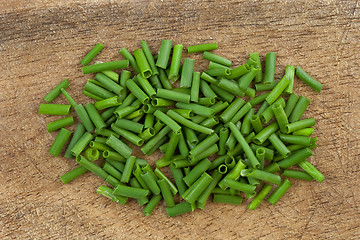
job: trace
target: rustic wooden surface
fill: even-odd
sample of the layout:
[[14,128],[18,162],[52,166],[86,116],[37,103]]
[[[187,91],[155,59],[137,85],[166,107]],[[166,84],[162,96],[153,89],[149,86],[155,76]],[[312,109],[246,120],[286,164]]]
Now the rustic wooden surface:
[[[275,2],[239,1],[140,1],[46,1],[0,0],[0,100],[1,104],[0,119],[0,239],[185,239],[358,239],[360,235],[359,189],[360,165],[359,150],[360,106],[359,85],[360,66],[360,7],[358,1],[281,1]],[[319,137],[318,146],[310,160],[326,177],[324,183],[296,181],[284,198],[275,207],[265,202],[255,211],[247,210],[246,205],[236,206],[208,203],[206,209],[174,218],[168,218],[162,205],[149,217],[144,217],[138,204],[131,200],[125,207],[111,202],[95,193],[95,188],[104,182],[89,174],[67,185],[60,183],[59,176],[76,166],[73,160],[52,157],[47,152],[57,133],[47,133],[45,124],[58,118],[38,115],[37,111],[44,95],[63,79],[68,77],[71,84],[69,91],[80,104],[90,101],[80,92],[88,76],[82,76],[79,60],[98,41],[107,46],[98,58],[105,61],[119,59],[118,49],[125,46],[132,51],[139,46],[139,40],[147,40],[154,53],[163,37],[185,45],[206,42],[218,42],[220,49],[215,52],[234,60],[235,66],[246,60],[248,52],[259,51],[262,57],[269,51],[276,51],[278,55],[276,74],[278,78],[282,76],[286,64],[300,65],[323,84],[323,91],[319,95],[297,79],[295,85],[296,92],[310,98],[312,102],[305,116],[314,116],[317,122],[315,135]],[[195,54],[197,71],[206,67]],[[54,102],[65,103],[64,97],[60,97]],[[150,161],[154,161],[159,156],[151,156]]]

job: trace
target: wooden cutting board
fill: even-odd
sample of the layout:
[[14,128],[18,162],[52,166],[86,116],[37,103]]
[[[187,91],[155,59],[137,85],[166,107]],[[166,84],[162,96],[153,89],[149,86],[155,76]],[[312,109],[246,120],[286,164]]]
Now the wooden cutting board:
[[[359,239],[360,233],[359,191],[360,163],[359,143],[360,125],[359,67],[360,10],[358,1],[282,1],[278,2],[238,1],[85,1],[46,1],[2,0],[0,6],[0,110],[0,193],[0,239],[254,239]],[[187,45],[217,41],[219,48],[215,52],[234,61],[234,67],[244,62],[250,52],[259,51],[263,61],[266,52],[277,51],[276,78],[280,79],[287,64],[299,65],[323,84],[323,90],[320,95],[297,79],[295,83],[295,92],[312,100],[305,117],[315,117],[317,123],[315,135],[319,137],[318,146],[310,160],[326,177],[323,183],[292,180],[293,185],[285,196],[274,207],[265,201],[255,212],[247,209],[248,199],[240,206],[208,203],[206,209],[174,218],[167,218],[163,203],[148,217],[144,217],[136,201],[131,201],[123,207],[95,193],[95,189],[104,182],[90,173],[67,185],[61,183],[58,177],[76,166],[74,161],[60,157],[54,158],[47,152],[57,133],[47,133],[45,124],[59,117],[39,116],[37,112],[45,94],[63,79],[68,78],[71,84],[68,91],[79,104],[91,101],[80,93],[87,79],[94,75],[83,76],[79,62],[86,52],[99,41],[107,46],[96,59],[106,61],[121,59],[117,51],[124,46],[132,51],[139,47],[140,40],[147,40],[154,54],[159,48],[161,39],[172,39],[174,43]],[[196,59],[196,71],[205,70],[206,64],[199,54],[183,54]],[[147,159],[152,163],[161,156],[157,153]],[[54,103],[67,103],[63,97],[59,97]],[[137,148],[136,154],[143,157]]]

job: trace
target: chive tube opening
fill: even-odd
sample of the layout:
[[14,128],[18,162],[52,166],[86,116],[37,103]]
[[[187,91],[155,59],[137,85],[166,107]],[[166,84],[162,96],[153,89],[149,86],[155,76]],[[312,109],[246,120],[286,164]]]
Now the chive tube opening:
[[218,168],[219,173],[224,174],[226,174],[228,169],[228,168],[225,164],[221,164]]

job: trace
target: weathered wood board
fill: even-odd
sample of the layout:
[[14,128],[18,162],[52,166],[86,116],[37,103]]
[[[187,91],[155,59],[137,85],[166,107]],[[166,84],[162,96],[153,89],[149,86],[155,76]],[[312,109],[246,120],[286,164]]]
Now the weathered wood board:
[[[360,66],[360,7],[358,1],[155,1],[44,1],[2,0],[0,4],[0,156],[0,239],[7,239],[255,239],[360,239],[359,189],[360,165],[359,139],[360,117]],[[311,99],[311,105],[306,113],[307,117],[314,116],[317,121],[315,135],[319,137],[318,146],[310,160],[327,178],[323,183],[295,181],[293,186],[280,202],[274,206],[265,202],[255,211],[248,210],[246,205],[249,201],[240,206],[208,203],[206,209],[174,218],[168,218],[162,203],[150,217],[144,217],[136,201],[131,201],[124,207],[96,194],[95,189],[104,182],[90,173],[68,185],[61,184],[59,177],[76,165],[73,160],[52,157],[47,152],[57,133],[47,133],[45,124],[58,118],[38,115],[37,110],[45,94],[64,78],[68,78],[71,84],[69,91],[79,103],[86,103],[90,100],[81,94],[81,90],[88,77],[82,74],[79,61],[92,46],[99,42],[106,46],[98,58],[105,61],[119,59],[118,49],[125,47],[132,51],[139,46],[139,40],[147,40],[154,53],[165,37],[185,46],[198,43],[217,42],[219,46],[217,53],[234,60],[234,66],[244,62],[249,52],[258,51],[264,60],[265,52],[274,51],[278,52],[276,78],[281,77],[287,64],[299,65],[324,84],[320,95],[298,80],[295,83],[295,92]],[[207,64],[196,53],[196,70],[203,70]],[[156,154],[148,158],[153,163],[160,155]],[[54,103],[65,103],[64,98],[60,97]]]

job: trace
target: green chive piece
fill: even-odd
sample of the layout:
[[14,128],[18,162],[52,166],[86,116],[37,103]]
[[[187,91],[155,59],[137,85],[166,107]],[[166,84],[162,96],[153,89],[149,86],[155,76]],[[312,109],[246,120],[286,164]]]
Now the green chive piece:
[[47,128],[48,132],[51,132],[59,129],[70,125],[74,123],[74,120],[72,116],[70,116],[68,117],[56,120],[47,124]]
[[281,168],[288,168],[299,163],[303,161],[314,154],[313,153],[310,148],[304,148],[293,153],[289,156],[279,162],[278,163]]
[[95,73],[107,70],[113,70],[117,69],[126,68],[129,66],[129,61],[127,60],[121,60],[117,61],[107,62],[85,66],[82,68],[83,72],[83,74]]
[[266,54],[265,68],[264,79],[264,83],[267,84],[272,84],[274,81],[275,70],[276,58],[276,53],[274,52],[270,52]]
[[263,187],[253,200],[248,206],[249,209],[251,210],[255,210],[260,204],[266,196],[272,189],[273,188],[272,185],[268,184],[265,184]]
[[157,75],[159,74],[156,66],[155,63],[153,56],[151,53],[150,49],[146,41],[141,41],[141,43],[142,49],[146,57],[148,64],[149,64],[153,75]]
[[125,158],[129,158],[132,152],[132,149],[119,139],[112,135],[107,139],[106,144],[109,145],[111,147],[121,155]]
[[172,45],[172,41],[170,40],[162,40],[159,53],[158,56],[156,64],[157,67],[164,69],[166,69],[168,65],[168,63],[170,56]]
[[323,174],[322,174],[311,164],[307,161],[305,160],[297,164],[301,167],[301,168],[311,176],[317,181],[321,183],[325,178]]
[[184,46],[180,44],[178,45],[174,45],[173,50],[172,58],[170,67],[169,76],[168,76],[172,81],[176,81],[179,77],[179,71],[181,63],[181,59],[183,47]]
[[48,103],[55,99],[58,95],[60,95],[62,87],[64,89],[66,89],[69,85],[69,83],[67,79],[65,79],[51,91],[44,97],[44,100]]
[[63,128],[61,128],[50,149],[49,152],[51,154],[54,156],[58,156],[60,153],[66,142],[70,136],[72,132],[67,130]]
[[140,70],[141,76],[144,78],[148,78],[152,75],[152,71],[145,55],[143,49],[136,49],[133,54],[136,60],[136,62]]
[[180,87],[183,88],[190,88],[192,83],[192,78],[194,70],[195,60],[193,59],[185,59],[183,63],[182,72],[181,71]]
[[322,88],[322,84],[310,76],[299,66],[297,66],[296,69],[296,74],[299,78],[313,89],[318,92],[320,93]]
[[285,193],[290,187],[293,184],[287,179],[285,179],[275,191],[271,194],[267,200],[272,204],[276,204]]
[[56,115],[68,115],[70,112],[71,105],[57,104],[41,104],[38,112],[39,114]]
[[140,73],[140,70],[134,58],[131,54],[126,48],[122,48],[119,52],[125,59],[129,61],[130,65],[131,65],[135,72]]
[[187,47],[188,53],[192,53],[199,52],[209,51],[218,49],[217,43],[204,43],[206,44],[201,44],[189,46]]
[[309,104],[310,104],[310,100],[307,98],[303,96],[301,96],[297,102],[290,116],[289,117],[289,122],[291,123],[299,121],[306,110]]
[[315,180],[314,179],[312,176],[305,172],[293,170],[285,169],[282,174],[282,175],[286,177],[299,179],[309,181]]
[[131,198],[136,198],[136,199],[148,196],[150,192],[149,190],[139,188],[131,187],[123,185],[117,185],[113,192],[114,195],[118,195]]
[[104,47],[102,44],[98,43],[98,44],[94,46],[80,62],[81,64],[85,66],[89,64],[95,57]]

